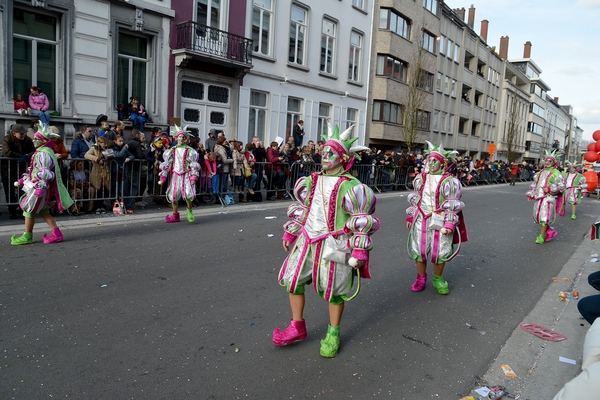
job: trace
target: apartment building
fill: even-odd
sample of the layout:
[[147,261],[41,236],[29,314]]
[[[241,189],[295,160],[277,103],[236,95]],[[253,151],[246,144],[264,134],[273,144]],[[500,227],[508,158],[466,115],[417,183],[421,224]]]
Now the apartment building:
[[242,79],[252,68],[252,40],[246,34],[246,0],[181,0],[171,3],[175,14],[171,27],[169,69],[168,77],[169,85],[169,125],[177,124],[183,126],[187,126],[189,131],[203,142],[211,129],[222,130],[228,138],[238,136],[238,126],[240,102],[240,88]]
[[167,120],[168,61],[170,50],[166,42],[169,36],[171,20],[174,16],[170,0],[150,0],[146,1],[44,0],[0,0],[0,16],[3,28],[0,32],[0,50],[4,61],[0,66],[0,74],[3,80],[0,95],[0,128],[5,134],[15,122],[29,125],[31,119],[19,117],[13,111],[13,96],[18,93],[27,98],[32,85],[40,87],[50,100],[50,110],[54,112],[52,121],[68,139],[84,123],[93,124],[99,114],[107,114],[111,120],[116,119],[118,103],[127,104],[131,96],[138,96],[155,120]]
[[359,138],[358,143],[364,143],[366,123],[366,107],[370,67],[369,63],[372,25],[377,18],[373,13],[373,1],[355,0],[339,2],[307,0],[303,1],[247,0],[245,34],[252,39],[253,66],[244,77],[240,87],[238,139],[247,142],[257,135],[264,143],[269,143],[279,137],[286,139],[291,135],[294,125],[300,120],[304,121],[305,134],[303,145],[309,140],[318,141],[327,130],[327,119],[343,129],[355,124],[353,135]]

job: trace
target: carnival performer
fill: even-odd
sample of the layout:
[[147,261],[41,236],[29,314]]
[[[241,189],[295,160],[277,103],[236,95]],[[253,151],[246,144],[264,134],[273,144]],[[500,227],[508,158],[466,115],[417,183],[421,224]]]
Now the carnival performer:
[[462,189],[460,181],[445,171],[448,158],[457,152],[444,149],[442,144],[438,145],[427,141],[428,150],[423,151],[426,155],[424,171],[416,175],[413,183],[414,191],[408,195],[409,206],[406,211],[406,226],[409,231],[407,245],[408,255],[416,261],[417,277],[410,289],[414,292],[419,292],[425,290],[427,279],[427,261],[434,263],[433,278],[433,285],[440,294],[445,295],[449,294],[449,284],[443,277],[445,263],[452,260],[460,251],[461,243],[468,240],[462,212],[464,204],[461,200]]
[[187,218],[189,222],[194,222],[194,217],[192,207],[192,203],[196,196],[195,184],[199,176],[200,166],[198,162],[198,154],[192,147],[188,146],[186,142],[189,137],[189,133],[187,127],[181,128],[176,125],[171,131],[176,141],[176,145],[170,148],[163,153],[163,157],[164,161],[160,164],[159,183],[161,186],[169,177],[169,185],[166,192],[166,198],[173,208],[173,214],[166,216],[165,221],[168,223],[180,222],[180,216],[178,210],[178,202],[182,200],[186,201],[187,207]]
[[12,235],[11,240],[11,245],[23,245],[33,243],[33,230],[35,222],[35,214],[39,214],[46,222],[52,230],[51,235],[43,234],[43,243],[50,244],[64,240],[63,235],[58,227],[54,218],[50,213],[50,209],[57,207],[60,212],[67,210],[73,203],[68,193],[67,188],[63,185],[58,161],[53,150],[54,144],[52,139],[56,139],[60,136],[47,130],[47,126],[38,124],[38,130],[34,135],[33,142],[36,149],[31,158],[31,162],[27,172],[13,185],[23,188],[24,193],[20,200],[20,204],[25,220],[25,232],[20,236]]
[[546,150],[546,154],[544,160],[544,168],[536,174],[530,186],[530,190],[526,193],[529,201],[534,200],[533,213],[533,218],[536,224],[540,224],[540,233],[536,239],[536,243],[539,244],[549,241],[556,236],[557,231],[550,226],[555,222],[557,212],[561,210],[563,197],[561,194],[565,189],[565,183],[562,174],[556,169],[558,163],[554,152]]
[[320,353],[322,357],[336,357],[340,342],[340,324],[345,302],[354,298],[359,292],[361,278],[369,278],[369,252],[373,246],[371,235],[380,227],[380,221],[375,217],[376,197],[372,191],[349,173],[358,151],[363,150],[363,146],[350,146],[359,138],[350,138],[353,126],[340,134],[337,125],[334,130],[329,123],[328,134],[323,136],[325,143],[322,161],[323,171],[299,178],[294,187],[295,198],[299,200],[288,207],[288,215],[292,220],[284,224],[283,249],[289,253],[283,264],[278,277],[279,284],[287,288],[292,315],[290,325],[285,329],[276,328],[273,333],[273,344],[283,346],[307,338],[306,324],[303,315],[305,300],[305,285],[311,283],[318,295],[329,303],[329,324],[325,339],[321,340]]
[[564,174],[565,184],[565,190],[563,193],[563,209],[567,203],[571,204],[571,210],[572,212],[571,219],[576,220],[576,212],[577,204],[581,201],[582,195],[587,195],[587,182],[585,177],[580,172],[581,167],[575,163],[565,162],[567,169]]

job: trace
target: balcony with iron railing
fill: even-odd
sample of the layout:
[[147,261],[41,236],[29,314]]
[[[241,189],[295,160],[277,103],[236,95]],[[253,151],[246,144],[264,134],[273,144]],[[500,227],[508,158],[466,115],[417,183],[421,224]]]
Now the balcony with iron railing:
[[192,21],[185,21],[177,24],[177,43],[173,53],[176,57],[177,65],[183,67],[190,61],[197,61],[215,64],[233,69],[236,78],[242,77],[253,67],[252,62],[252,48],[253,40]]

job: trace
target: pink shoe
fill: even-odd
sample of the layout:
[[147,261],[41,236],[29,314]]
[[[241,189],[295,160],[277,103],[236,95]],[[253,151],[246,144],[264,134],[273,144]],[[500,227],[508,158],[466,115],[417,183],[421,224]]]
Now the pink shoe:
[[171,223],[180,222],[180,215],[177,211],[176,213],[173,213],[173,215],[167,215],[165,219],[166,224],[167,223]]
[[414,283],[412,284],[411,289],[414,292],[419,292],[425,289],[427,279],[427,275],[426,273],[424,274],[418,274],[416,279]]
[[554,229],[550,227],[547,228],[546,234],[545,241],[548,242],[554,238],[557,234],[557,231]]
[[61,232],[59,228],[54,228],[52,231],[51,235],[48,235],[44,234],[43,237],[43,241],[45,244],[49,244],[63,241],[64,237]]
[[295,342],[304,340],[307,336],[307,333],[304,318],[300,321],[291,320],[289,326],[285,330],[281,331],[279,327],[273,331],[273,337],[272,341],[274,345],[283,346],[288,345]]

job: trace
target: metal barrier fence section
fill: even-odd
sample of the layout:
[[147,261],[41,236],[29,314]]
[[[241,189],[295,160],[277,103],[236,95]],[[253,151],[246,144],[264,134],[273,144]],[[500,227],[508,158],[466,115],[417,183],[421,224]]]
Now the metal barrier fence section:
[[[143,197],[150,197],[155,203],[166,204],[165,193],[169,182],[159,186],[159,177],[157,167],[148,166],[147,160],[135,160],[120,165],[114,160],[97,163],[84,159],[59,160],[59,168],[61,179],[75,203],[69,212],[90,212],[106,207],[106,203],[122,202],[127,211],[133,209]],[[196,202],[200,203],[229,205],[238,202],[284,199],[293,198],[293,189],[298,179],[321,170],[321,165],[314,163],[306,165],[296,162],[291,164],[255,163],[250,176],[244,176],[241,168],[236,174],[220,172],[213,176],[207,170],[203,169],[196,184]],[[390,190],[411,190],[415,172],[410,172],[413,168],[385,168],[369,164],[355,164],[349,172],[378,193]],[[13,185],[28,168],[28,163],[19,163],[19,159],[0,157],[0,169],[5,198],[0,198],[0,206],[17,206],[22,191]],[[486,170],[466,172],[458,170],[457,177],[464,186],[505,183],[510,182],[510,170],[503,169],[494,171]],[[523,169],[517,179],[521,181],[531,180],[534,174]]]

